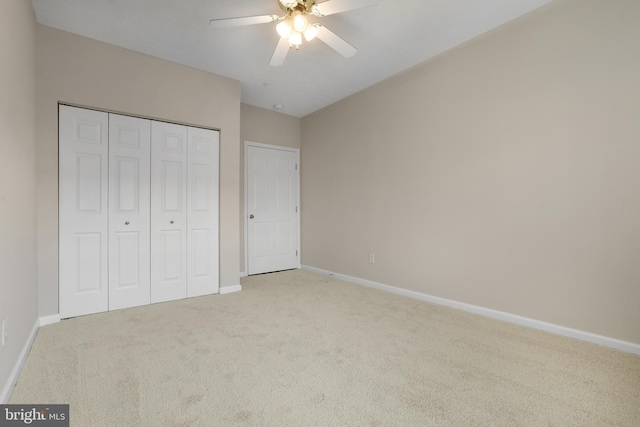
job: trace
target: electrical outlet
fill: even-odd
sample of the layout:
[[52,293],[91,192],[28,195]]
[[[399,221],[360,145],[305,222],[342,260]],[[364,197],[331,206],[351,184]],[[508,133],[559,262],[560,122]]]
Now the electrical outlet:
[[375,254],[371,253],[369,255],[369,261],[367,261],[371,264],[375,264]]
[[2,332],[1,337],[2,345],[4,345],[7,343],[8,339],[8,323],[7,319],[3,319],[2,324]]

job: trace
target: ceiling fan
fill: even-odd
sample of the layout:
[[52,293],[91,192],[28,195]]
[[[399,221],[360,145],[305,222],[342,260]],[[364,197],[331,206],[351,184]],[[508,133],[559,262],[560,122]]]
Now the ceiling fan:
[[276,30],[281,37],[272,56],[270,66],[279,66],[283,64],[289,49],[294,47],[298,50],[303,38],[308,42],[316,37],[325,43],[346,58],[353,56],[358,50],[321,24],[308,22],[311,16],[321,17],[371,6],[377,5],[380,0],[329,0],[322,2],[315,0],[277,0],[281,9],[285,12],[285,16],[271,15],[264,15],[217,19],[210,20],[210,27],[217,29],[281,21],[276,26]]

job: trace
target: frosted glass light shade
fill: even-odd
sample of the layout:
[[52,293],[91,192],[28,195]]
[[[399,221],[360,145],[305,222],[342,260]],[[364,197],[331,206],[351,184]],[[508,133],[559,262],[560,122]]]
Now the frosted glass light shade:
[[310,25],[304,32],[304,36],[307,42],[308,42],[312,40],[316,37],[318,33],[318,28],[314,25]]
[[290,36],[289,38],[289,42],[291,45],[295,45],[298,46],[302,44],[302,35],[301,33],[297,31],[293,31]]
[[292,30],[292,26],[290,21],[289,20],[285,20],[281,22],[276,26],[276,29],[281,38],[289,38],[291,34]]
[[293,18],[293,28],[297,31],[303,33],[307,27],[307,21],[306,17],[302,14],[296,14]]

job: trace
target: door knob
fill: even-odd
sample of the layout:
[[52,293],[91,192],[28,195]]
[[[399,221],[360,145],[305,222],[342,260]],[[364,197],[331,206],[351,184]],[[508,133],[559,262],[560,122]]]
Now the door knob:
[[131,223],[129,221],[125,221],[125,225],[129,225]]
[[248,217],[251,219],[255,218],[254,217],[254,215],[252,214]]
[[170,220],[170,224],[174,224],[174,220]]

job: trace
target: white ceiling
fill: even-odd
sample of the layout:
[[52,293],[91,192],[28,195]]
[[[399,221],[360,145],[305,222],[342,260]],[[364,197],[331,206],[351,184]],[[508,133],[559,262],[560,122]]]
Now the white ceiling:
[[276,0],[32,0],[39,23],[240,81],[242,86],[242,103],[273,110],[275,104],[284,105],[280,112],[300,118],[402,71],[545,4],[552,0],[380,0],[376,6],[315,19],[359,49],[354,57],[346,59],[317,39],[302,45],[299,51],[290,51],[282,67],[270,67],[269,62],[278,40],[274,23],[216,30],[209,28],[209,19],[269,14],[283,15]]

